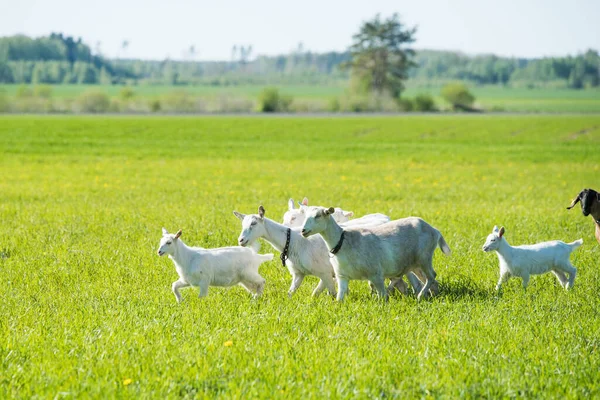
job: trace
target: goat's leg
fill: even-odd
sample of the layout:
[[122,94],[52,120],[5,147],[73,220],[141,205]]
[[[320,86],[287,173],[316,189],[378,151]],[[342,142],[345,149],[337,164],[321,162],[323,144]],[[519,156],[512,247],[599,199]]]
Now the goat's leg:
[[522,285],[524,290],[526,290],[529,282],[530,276],[529,274],[525,274],[521,277],[522,279]]
[[266,282],[264,278],[259,282],[257,284],[256,292],[253,297],[256,299],[259,298],[262,294],[264,290],[265,282]]
[[427,278],[426,277],[421,269],[417,269],[413,272],[411,272],[407,274],[406,275],[413,289],[415,294],[417,294],[421,292],[423,286],[423,282],[425,282]]
[[551,272],[555,275],[559,282],[562,287],[565,288],[568,282],[567,278],[564,272],[558,269],[553,269]]
[[312,294],[313,297],[317,297],[318,296],[322,293],[326,286],[323,280],[321,279],[320,279],[318,284],[313,291]]
[[398,290],[401,294],[406,295],[407,295],[407,286],[403,279],[401,277],[399,278],[395,278],[391,280],[389,285],[388,286],[387,290],[389,295],[390,295],[395,291],[393,290]]
[[561,269],[565,272],[569,274],[569,278],[567,283],[565,286],[566,289],[570,289],[573,287],[575,278],[576,277],[577,269],[572,265],[570,261],[566,260],[568,261],[563,265]]
[[337,301],[343,301],[344,298],[348,290],[348,279],[339,277],[337,277],[338,286]]
[[208,281],[201,281],[199,285],[199,298],[203,298],[207,296],[208,295],[209,283]]
[[495,288],[496,291],[500,291],[502,284],[503,284],[509,279],[511,275],[510,272],[506,271],[501,271],[500,277]]
[[434,281],[435,283],[436,274],[433,268],[433,256],[431,255],[428,259],[424,260],[421,265],[421,269],[425,276],[426,276],[426,280],[424,285],[416,298],[420,301],[423,296],[429,296],[429,290]]
[[370,280],[370,281],[374,286],[377,292],[378,296],[382,299],[387,302],[389,298],[385,284],[385,281],[383,277],[379,276],[377,276]]
[[[426,281],[427,278],[421,269],[416,269],[410,274],[407,275],[416,294],[420,292],[422,288],[422,283]],[[429,291],[430,295],[435,296],[439,294],[439,284],[435,278],[430,287]],[[416,275],[418,278],[420,283],[417,288],[413,283],[413,279],[412,281],[411,277],[412,274]],[[437,277],[437,275],[434,270],[434,276]]]
[[324,281],[328,291],[331,296],[336,297],[337,293],[335,280],[335,276],[333,275],[327,275],[327,276],[320,278]]
[[368,281],[368,283],[370,290],[370,294],[372,295],[376,295],[377,293],[377,291],[375,285],[370,281]]
[[180,279],[172,283],[172,290],[175,296],[178,303],[182,301],[181,294],[180,296],[179,289],[181,288],[188,287],[191,285],[190,284],[186,282],[181,278]]
[[242,286],[249,292],[252,294],[254,299],[256,299],[260,297],[264,291],[265,279],[257,273],[248,274],[245,278],[240,284]]
[[293,275],[292,283],[288,292],[288,297],[292,297],[301,284],[305,276],[303,275],[305,274],[297,273]]
[[312,296],[318,296],[325,289],[327,289],[330,295],[334,296],[336,295],[335,282],[333,276],[328,274],[324,274],[326,275],[318,276],[321,280],[317,286],[313,291]]

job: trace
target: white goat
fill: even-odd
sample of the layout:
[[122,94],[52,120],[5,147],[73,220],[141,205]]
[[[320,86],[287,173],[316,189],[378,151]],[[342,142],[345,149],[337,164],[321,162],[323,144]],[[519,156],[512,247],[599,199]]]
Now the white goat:
[[274,248],[282,253],[282,260],[293,278],[288,294],[290,297],[297,290],[306,275],[317,276],[320,280],[312,295],[317,296],[326,288],[333,297],[336,293],[333,268],[329,256],[327,246],[323,240],[318,237],[306,239],[297,230],[289,228],[265,217],[265,209],[260,205],[258,214],[247,215],[234,211],[234,215],[242,221],[242,230],[239,236],[238,241],[241,246],[248,246],[261,237],[270,243]]
[[172,284],[172,289],[177,301],[181,302],[180,288],[191,286],[199,287],[199,298],[207,296],[209,286],[216,286],[227,287],[239,284],[254,295],[257,299],[263,292],[265,280],[258,272],[260,264],[273,259],[273,254],[257,254],[254,250],[237,246],[211,249],[205,249],[197,247],[187,247],[180,238],[182,231],[180,230],[174,235],[169,233],[166,229],[162,227],[162,235],[157,252],[159,256],[167,254],[174,263],[180,278]]
[[297,227],[301,227],[305,219],[303,207],[308,205],[308,200],[305,196],[301,204],[299,202],[300,208],[295,208],[295,204],[293,199],[291,197],[288,201],[288,211],[284,213],[283,220],[283,225],[292,228]]
[[[351,220],[349,219],[355,214],[351,211],[346,211],[336,207],[332,216],[341,226],[346,228],[355,227],[370,227],[380,225],[388,222],[391,220],[389,216],[379,213],[369,214],[359,218]],[[299,208],[295,208],[294,200],[291,197],[288,201],[288,210],[283,217],[283,225],[293,228],[298,228],[302,226],[306,218],[306,210],[308,210],[308,200],[305,196],[302,202],[298,202]],[[398,290],[403,294],[407,295],[407,286],[401,278],[392,281],[388,287],[388,291]],[[422,282],[418,279],[424,279],[421,272],[417,278],[412,273],[407,276],[416,294],[422,289]],[[431,290],[436,294],[439,290],[437,282],[435,282]],[[374,291],[372,285],[370,290]]]
[[[346,211],[340,208],[336,208],[332,216],[341,226],[348,227],[366,227],[380,225],[388,222],[391,220],[389,216],[380,213],[368,214],[362,217],[354,219],[349,219],[355,214],[351,211]],[[301,203],[298,203],[301,208],[295,208],[294,201],[290,198],[288,201],[288,210],[283,217],[283,225],[290,227],[301,227],[306,219],[306,211],[308,208],[308,199],[305,197]]]
[[[495,226],[482,248],[484,252],[496,251],[499,259],[500,267],[500,277],[495,290],[500,290],[502,284],[512,276],[521,277],[523,286],[526,290],[531,275],[542,274],[550,271],[554,274],[565,289],[571,288],[574,284],[576,269],[569,260],[570,253],[584,243],[582,239],[567,244],[561,241],[554,241],[544,242],[532,245],[510,246],[504,237],[505,229]],[[569,274],[568,281],[565,273]]]
[[335,212],[334,208],[310,207],[306,214],[306,220],[302,229],[302,236],[307,237],[317,234],[321,235],[331,249],[333,264],[338,282],[338,291],[337,300],[342,301],[347,291],[349,280],[368,280],[373,284],[379,296],[387,300],[388,296],[384,282],[385,278],[396,280],[409,272],[421,270],[427,280],[418,295],[418,299],[427,294],[436,277],[432,262],[435,248],[439,246],[445,254],[450,254],[450,249],[439,231],[421,219],[413,217],[396,220],[385,224],[369,228],[355,228],[345,229],[339,226],[331,216]]

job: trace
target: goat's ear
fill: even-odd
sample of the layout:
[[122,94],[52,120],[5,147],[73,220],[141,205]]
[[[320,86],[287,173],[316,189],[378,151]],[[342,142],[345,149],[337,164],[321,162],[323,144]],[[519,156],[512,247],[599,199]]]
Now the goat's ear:
[[326,214],[330,215],[334,213],[335,212],[335,208],[334,207],[330,207],[326,210]]
[[308,206],[308,198],[306,197],[304,197],[302,201],[301,205],[306,206]]
[[242,220],[244,219],[246,215],[244,214],[242,214],[236,211],[233,211],[233,213],[238,219]]
[[502,238],[505,232],[505,228],[503,227],[501,227],[498,234],[499,237]]
[[178,239],[182,234],[182,230],[180,228],[180,231],[179,229],[175,235],[174,239]]
[[265,210],[263,206],[261,204],[258,209],[258,213],[260,217],[260,218],[264,218],[265,212]]
[[351,217],[355,214],[351,211],[347,212],[343,212],[343,215],[346,217]]
[[499,230],[500,229],[496,226],[494,226],[493,231],[494,232],[498,232]]
[[164,235],[167,235],[169,233],[163,226],[162,230],[162,234]]
[[291,197],[288,201],[288,210],[294,210],[294,201]]
[[572,202],[567,208],[569,210],[573,208],[581,199],[581,192]]

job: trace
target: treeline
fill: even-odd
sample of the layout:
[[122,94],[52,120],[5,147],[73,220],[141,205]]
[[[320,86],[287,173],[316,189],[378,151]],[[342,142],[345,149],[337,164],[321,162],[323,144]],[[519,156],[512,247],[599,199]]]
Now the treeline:
[[120,69],[129,71],[140,82],[152,84],[184,85],[197,84],[210,85],[267,84],[277,84],[296,83],[317,84],[348,79],[348,72],[339,67],[350,59],[350,53],[330,52],[326,53],[294,52],[288,55],[274,56],[259,56],[251,61],[239,60],[212,62],[178,61],[169,60],[157,61],[127,60],[112,60],[113,64]]
[[[0,38],[0,83],[37,84],[41,83],[54,84],[124,84],[197,85],[282,84],[326,84],[349,80],[349,71],[343,67],[352,57],[346,52],[313,53],[299,49],[287,55],[273,56],[260,56],[250,61],[245,57],[219,62],[177,61],[108,60],[93,52],[82,40],[59,34],[53,34],[47,37],[31,38],[22,35]],[[537,87],[567,87],[576,89],[600,86],[600,57],[597,51],[589,50],[583,55],[537,59],[508,58],[491,55],[470,56],[455,52],[437,51],[417,51],[415,59],[417,66],[410,71],[409,82],[414,85],[435,85],[452,80],[461,80],[478,84],[488,84]]]
[[495,84],[517,86],[546,86],[567,87],[577,89],[588,87],[597,87],[600,83],[600,57],[597,51],[589,50],[583,55],[552,58],[533,59],[513,58],[504,58],[492,55],[469,56],[454,52],[430,51],[421,51],[417,53],[416,59],[417,67],[411,71],[410,76],[413,80],[425,81],[438,79],[470,81],[479,84]]
[[42,83],[59,84],[63,83],[94,84],[100,83],[104,84],[119,83],[136,78],[129,70],[120,68],[109,61],[98,55],[94,55],[89,46],[82,42],[81,38],[77,39],[58,33],[53,33],[49,36],[34,39],[23,35],[0,38],[0,83],[30,83],[37,84]]

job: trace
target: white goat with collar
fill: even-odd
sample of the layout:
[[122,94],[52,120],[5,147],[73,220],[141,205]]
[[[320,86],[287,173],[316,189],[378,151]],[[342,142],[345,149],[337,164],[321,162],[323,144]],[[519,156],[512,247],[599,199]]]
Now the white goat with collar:
[[[349,219],[355,214],[351,211],[346,211],[338,207],[336,207],[331,215],[334,220],[343,228],[368,228],[384,224],[391,221],[390,217],[381,213],[368,214],[356,219]],[[302,202],[298,202],[299,208],[295,208],[294,200],[291,197],[288,201],[288,210],[283,217],[283,225],[294,228],[301,227],[306,219],[306,212],[309,208],[308,203],[308,198],[304,197]],[[406,275],[415,293],[419,293],[422,287],[423,282],[425,279],[421,271],[417,271],[416,276],[413,272]],[[396,289],[406,296],[408,288],[402,278],[398,278],[391,281],[388,287],[388,291],[391,292]],[[439,291],[439,287],[437,281],[432,284],[431,291],[436,295]],[[375,292],[374,286],[370,285],[372,292]]]
[[209,286],[216,286],[227,287],[239,284],[249,291],[254,294],[254,298],[258,298],[263,292],[265,280],[257,271],[262,262],[273,260],[273,254],[257,254],[254,250],[237,246],[211,249],[187,246],[180,238],[182,231],[180,230],[175,234],[170,234],[166,229],[162,228],[162,235],[157,252],[159,256],[167,254],[174,263],[179,279],[172,284],[172,289],[177,301],[181,302],[180,288],[191,286],[199,287],[199,297],[207,297]]
[[[500,290],[502,284],[512,276],[521,277],[523,288],[526,289],[531,275],[542,274],[551,271],[565,289],[570,289],[574,284],[576,269],[571,263],[569,259],[571,252],[583,244],[582,238],[569,244],[557,240],[530,245],[510,246],[504,237],[505,229],[495,226],[492,232],[487,238],[482,250],[485,252],[496,251],[500,265],[500,277],[495,289]],[[568,280],[565,273],[569,274]]]
[[319,233],[331,249],[338,249],[333,258],[333,265],[338,282],[338,301],[342,301],[348,289],[348,280],[368,280],[373,284],[380,297],[387,300],[388,296],[384,282],[384,278],[397,279],[403,275],[421,269],[427,280],[418,295],[418,300],[427,294],[436,276],[432,263],[434,250],[439,246],[445,254],[450,254],[450,249],[439,231],[421,219],[413,217],[396,220],[385,224],[369,228],[356,228],[344,229],[330,216],[335,212],[334,208],[310,207],[306,214],[307,217],[302,229],[302,234],[305,238]]
[[333,297],[336,293],[333,267],[331,263],[327,246],[320,237],[306,239],[295,229],[291,229],[265,217],[265,209],[260,205],[258,214],[247,215],[234,211],[234,215],[242,221],[242,230],[239,236],[238,241],[241,246],[248,246],[253,244],[258,238],[262,237],[272,245],[276,250],[283,252],[286,242],[288,229],[290,229],[290,241],[285,265],[292,276],[292,282],[288,294],[291,297],[301,284],[306,275],[317,276],[320,280],[312,295],[317,296],[326,288]]

